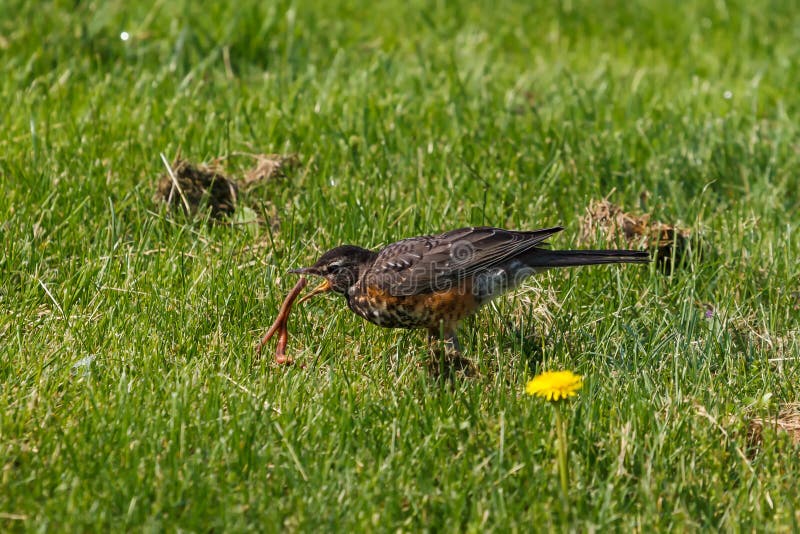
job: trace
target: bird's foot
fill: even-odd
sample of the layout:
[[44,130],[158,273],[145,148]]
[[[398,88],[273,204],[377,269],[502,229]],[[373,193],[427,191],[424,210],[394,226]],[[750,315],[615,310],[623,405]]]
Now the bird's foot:
[[473,378],[478,377],[479,373],[475,365],[469,359],[459,356],[460,357],[440,358],[434,358],[429,361],[428,368],[432,376],[436,378],[443,377],[451,377],[462,376],[468,378]]
[[442,343],[443,347],[435,347],[427,364],[428,369],[432,376],[436,378],[443,377],[452,377],[461,376],[469,378],[477,377],[479,374],[478,370],[471,360],[463,356],[461,352],[448,343]]

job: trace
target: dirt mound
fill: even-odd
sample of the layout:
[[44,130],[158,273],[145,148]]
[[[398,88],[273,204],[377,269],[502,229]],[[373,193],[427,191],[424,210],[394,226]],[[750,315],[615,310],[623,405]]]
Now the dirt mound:
[[178,158],[169,166],[167,173],[159,179],[155,200],[166,203],[170,209],[183,209],[184,213],[194,215],[206,205],[210,211],[211,217],[215,219],[232,215],[235,211],[238,198],[238,187],[236,183],[224,175],[219,166],[196,165],[186,160]]
[[211,221],[230,221],[235,224],[265,221],[256,216],[255,210],[242,204],[240,197],[240,190],[246,190],[275,178],[286,178],[289,172],[300,166],[300,158],[295,154],[248,154],[239,153],[235,155],[244,155],[255,159],[255,166],[243,172],[244,178],[238,181],[227,176],[220,163],[223,158],[217,159],[211,165],[193,163],[178,156],[171,164],[161,155],[166,171],[158,180],[154,201],[166,204],[170,211],[177,210],[191,216],[208,211]]

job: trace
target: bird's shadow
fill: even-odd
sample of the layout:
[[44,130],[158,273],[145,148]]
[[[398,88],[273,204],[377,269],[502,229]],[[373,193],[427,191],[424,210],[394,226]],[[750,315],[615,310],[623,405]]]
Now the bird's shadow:
[[519,355],[520,359],[524,362],[526,370],[532,375],[540,370],[547,354],[552,353],[552,348],[555,342],[552,334],[542,329],[538,329],[529,324],[521,324],[510,321],[504,321],[504,327],[499,331],[498,343],[503,350]]

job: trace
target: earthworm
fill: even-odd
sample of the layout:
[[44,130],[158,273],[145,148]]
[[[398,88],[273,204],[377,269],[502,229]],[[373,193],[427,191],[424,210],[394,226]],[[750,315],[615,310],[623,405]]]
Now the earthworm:
[[256,352],[259,357],[263,347],[274,335],[277,331],[279,333],[275,356],[275,361],[277,364],[286,365],[293,363],[292,359],[286,355],[285,351],[288,341],[289,336],[287,324],[292,305],[302,290],[306,286],[307,282],[306,277],[300,277],[297,283],[285,298],[280,308],[278,315],[270,328],[257,345]]

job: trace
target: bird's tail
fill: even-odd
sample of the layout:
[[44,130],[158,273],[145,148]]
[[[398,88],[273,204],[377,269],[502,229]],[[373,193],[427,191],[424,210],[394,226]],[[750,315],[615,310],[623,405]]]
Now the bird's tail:
[[523,260],[530,268],[548,268],[617,263],[648,263],[651,259],[649,253],[645,251],[625,250],[552,250],[537,248],[526,255]]

